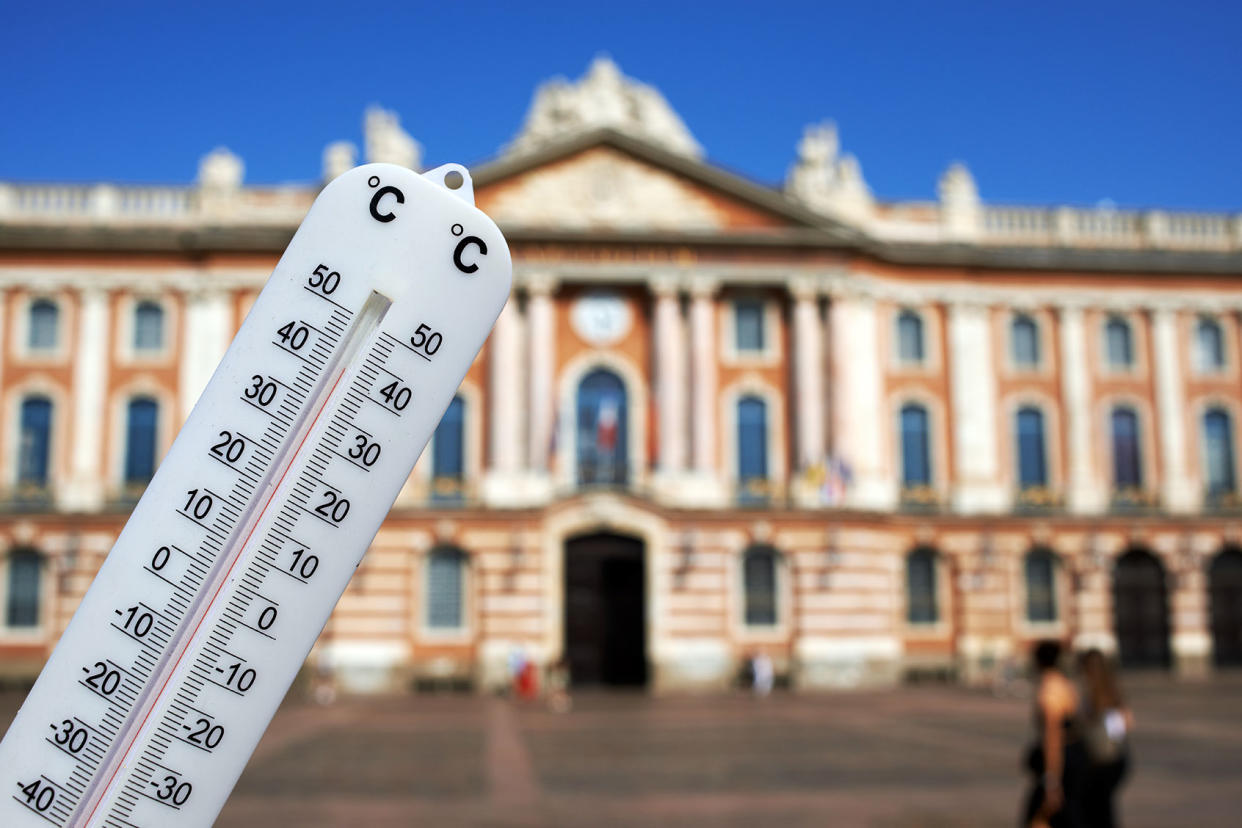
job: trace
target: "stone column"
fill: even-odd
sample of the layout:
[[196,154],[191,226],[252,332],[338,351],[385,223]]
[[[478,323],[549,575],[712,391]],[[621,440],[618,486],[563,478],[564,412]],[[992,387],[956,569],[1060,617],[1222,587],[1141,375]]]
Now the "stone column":
[[1090,369],[1086,345],[1086,336],[1082,307],[1064,304],[1058,309],[1060,332],[1060,367],[1068,461],[1066,485],[1066,504],[1069,511],[1078,514],[1097,513],[1103,510],[1107,502],[1107,491],[1097,483],[1093,471],[1091,429],[1092,407]]
[[549,471],[549,462],[555,406],[555,391],[554,387],[556,326],[553,297],[557,285],[553,278],[541,275],[530,278],[527,284],[529,295],[527,311],[529,355],[529,436],[528,455],[529,467],[536,476],[546,476]]
[[652,280],[651,289],[655,297],[654,366],[659,455],[659,470],[664,477],[675,476],[684,471],[686,466],[686,349],[680,297],[677,283],[671,278]]
[[1201,489],[1194,486],[1187,476],[1185,405],[1185,389],[1182,374],[1181,358],[1184,351],[1178,332],[1177,315],[1171,308],[1158,308],[1151,314],[1158,432],[1162,472],[1160,483],[1162,504],[1169,512],[1182,513],[1197,511]]
[[897,499],[896,476],[884,461],[884,432],[896,426],[882,399],[883,374],[879,356],[879,336],[876,307],[871,297],[841,294],[832,296],[830,308],[831,363],[834,380],[833,430],[833,454],[849,464],[853,480],[847,500],[848,504],[858,508],[884,510],[895,508]]
[[700,282],[693,285],[690,312],[693,390],[692,407],[692,464],[695,471],[707,475],[716,473],[717,389],[717,357],[714,296],[717,286],[713,283]]
[[824,461],[825,445],[824,371],[821,322],[816,287],[810,280],[794,282],[791,287],[794,299],[793,319],[798,467],[801,472]]
[[1012,502],[1012,483],[999,480],[996,377],[992,357],[992,333],[988,308],[977,304],[953,303],[948,310],[951,406],[950,418],[953,428],[954,472],[952,499],[955,510],[964,513],[993,513],[1006,510]]
[[105,475],[102,467],[104,426],[107,412],[105,393],[107,380],[109,347],[109,297],[106,291],[88,287],[80,293],[77,336],[74,356],[72,432],[69,479],[60,494],[61,507],[70,511],[94,511],[102,508],[105,496]]
[[483,486],[483,499],[491,505],[513,505],[522,500],[521,472],[523,465],[522,430],[523,382],[520,311],[516,296],[511,296],[501,313],[489,339],[489,385],[490,459]]
[[725,488],[717,464],[718,393],[717,382],[717,362],[718,344],[715,321],[715,297],[717,285],[714,281],[700,280],[691,284],[690,320],[692,393],[690,426],[692,474],[681,489],[681,502],[688,505],[722,505],[725,497]]
[[179,370],[179,394],[180,422],[184,422],[206,386],[228,347],[233,335],[229,292],[204,287],[191,292],[186,296],[185,331],[182,342]]

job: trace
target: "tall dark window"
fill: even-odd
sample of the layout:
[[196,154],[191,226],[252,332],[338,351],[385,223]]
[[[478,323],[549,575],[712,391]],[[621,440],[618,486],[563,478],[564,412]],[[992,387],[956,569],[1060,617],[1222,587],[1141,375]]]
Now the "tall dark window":
[[464,626],[464,608],[463,604],[465,556],[461,550],[450,547],[439,547],[432,550],[427,556],[426,589],[426,623],[430,629],[459,629]]
[[1014,318],[1011,324],[1011,354],[1014,365],[1021,368],[1036,368],[1040,362],[1039,333],[1037,324],[1033,318],[1023,313]]
[[911,624],[932,624],[939,620],[936,565],[936,554],[934,550],[926,547],[921,547],[909,552],[906,562],[907,618]]
[[8,560],[8,571],[6,621],[8,627],[36,627],[39,622],[41,567],[41,555],[34,549],[15,549],[10,552]]
[[738,453],[738,474],[740,482],[744,485],[749,482],[766,480],[768,476],[767,435],[767,414],[765,401],[755,396],[747,396],[740,399],[737,405]]
[[1123,317],[1113,316],[1108,319],[1105,329],[1107,360],[1109,366],[1114,369],[1128,369],[1134,364],[1134,355],[1131,326]]
[[900,361],[904,363],[921,363],[925,357],[924,328],[922,318],[916,313],[910,310],[903,310],[898,317],[897,323],[898,345],[898,356]]
[[1222,408],[1210,408],[1203,416],[1206,474],[1208,495],[1215,497],[1234,493],[1236,489],[1236,473],[1231,416]]
[[1138,416],[1132,408],[1120,406],[1113,409],[1111,417],[1113,456],[1113,475],[1115,488],[1120,491],[1138,489],[1142,488],[1143,482]]
[[137,304],[134,313],[134,350],[139,351],[159,351],[164,346],[164,311],[158,303],[151,301],[142,301]]
[[1199,319],[1196,328],[1196,364],[1200,372],[1207,373],[1220,372],[1225,366],[1225,349],[1223,332],[1219,323],[1213,319],[1204,317]]
[[31,396],[22,401],[20,411],[20,438],[17,479],[19,486],[42,488],[47,486],[49,479],[51,432],[52,420],[52,402],[43,396]]
[[127,407],[126,442],[124,472],[124,482],[128,485],[143,485],[149,481],[154,473],[156,465],[158,410],[158,404],[154,399],[139,397],[131,400]]
[[1018,480],[1020,489],[1043,488],[1048,485],[1047,461],[1043,413],[1037,408],[1028,406],[1019,409],[1016,415],[1016,423],[1018,458]]
[[756,299],[737,300],[734,304],[735,336],[736,348],[738,352],[762,352],[765,347],[765,331],[763,306],[762,302]]
[[1036,548],[1027,553],[1024,564],[1027,600],[1027,620],[1031,622],[1053,622],[1057,620],[1057,610],[1055,580],[1056,561],[1053,552],[1044,548]]
[[744,554],[743,565],[745,612],[745,623],[749,626],[771,626],[776,624],[778,619],[777,576],[777,552],[770,547],[759,546],[748,548]]
[[931,485],[932,478],[930,454],[929,427],[929,417],[927,411],[923,406],[910,402],[901,408],[900,421],[902,464],[902,481],[904,486],[908,488]]
[[617,375],[607,369],[596,369],[585,376],[579,385],[577,397],[577,437],[579,482],[586,484],[621,484],[627,481],[627,410],[625,385]]
[[51,350],[57,347],[59,339],[59,308],[53,301],[46,299],[38,299],[31,303],[29,310],[28,341],[28,347],[33,350]]
[[459,394],[453,398],[435,431],[432,448],[432,465],[433,495],[440,497],[457,497],[460,493],[460,484],[464,477],[464,426],[465,402]]

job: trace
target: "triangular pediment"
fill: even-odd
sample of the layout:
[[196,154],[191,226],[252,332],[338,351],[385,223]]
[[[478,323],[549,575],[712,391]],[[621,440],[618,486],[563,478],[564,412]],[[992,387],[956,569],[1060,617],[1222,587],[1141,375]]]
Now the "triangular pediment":
[[644,232],[725,235],[816,229],[832,234],[835,228],[830,221],[801,207],[776,190],[759,185],[702,161],[670,152],[639,139],[609,130],[601,130],[534,151],[507,156],[474,171],[477,204],[504,228],[588,231]]

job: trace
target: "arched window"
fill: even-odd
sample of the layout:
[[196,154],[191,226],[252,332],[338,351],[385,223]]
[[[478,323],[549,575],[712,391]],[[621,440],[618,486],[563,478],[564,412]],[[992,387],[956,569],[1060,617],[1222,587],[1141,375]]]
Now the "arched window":
[[741,299],[734,302],[735,342],[737,352],[763,352],[765,345],[764,312],[763,303],[755,299]]
[[140,302],[135,306],[134,315],[133,343],[135,351],[158,351],[162,349],[164,344],[164,309],[157,303],[149,300]]
[[461,496],[461,484],[464,477],[464,428],[465,402],[459,394],[453,398],[435,431],[432,448],[432,475],[433,497],[447,499],[454,499]]
[[932,480],[929,435],[929,417],[926,409],[917,403],[908,403],[900,410],[900,427],[902,466],[902,482],[904,487],[911,488],[931,485]]
[[57,347],[59,339],[59,309],[56,303],[48,299],[37,299],[29,306],[28,347],[32,350],[51,350]]
[[1227,411],[1219,407],[1207,409],[1203,416],[1204,448],[1207,492],[1210,498],[1234,493],[1236,489],[1236,472],[1231,418]]
[[1046,548],[1036,548],[1027,553],[1024,564],[1026,585],[1026,614],[1028,622],[1037,623],[1048,623],[1057,621],[1057,608],[1055,579],[1056,561],[1054,554]]
[[897,321],[898,347],[898,356],[900,361],[904,363],[921,363],[925,356],[925,349],[923,325],[922,318],[912,310],[903,310],[899,315]]
[[1195,347],[1196,365],[1201,373],[1212,373],[1221,371],[1225,366],[1225,353],[1224,338],[1221,326],[1217,321],[1208,317],[1201,317],[1198,321],[1196,329]]
[[775,549],[765,546],[754,546],[747,549],[743,557],[744,601],[744,619],[747,626],[772,626],[778,623],[777,570],[778,554]]
[[1016,417],[1016,427],[1018,458],[1018,481],[1020,489],[1045,488],[1048,483],[1046,446],[1043,414],[1038,408],[1031,406],[1019,408]]
[[747,492],[748,484],[759,487],[758,493],[762,493],[762,485],[768,478],[767,435],[767,413],[765,401],[755,396],[744,396],[737,402],[737,440],[738,476],[743,494]]
[[1113,408],[1111,419],[1114,487],[1119,491],[1142,489],[1143,481],[1138,416],[1133,409],[1123,406]]
[[431,550],[426,559],[426,601],[426,624],[429,629],[444,630],[461,629],[464,625],[465,552],[453,547],[438,547]]
[[31,396],[22,401],[20,411],[20,437],[17,482],[20,487],[45,488],[49,481],[52,404],[50,400],[41,396]]
[[624,484],[627,479],[627,406],[625,385],[617,375],[607,369],[596,369],[585,376],[579,384],[577,399],[578,480],[584,484]]
[[906,561],[907,621],[912,624],[935,624],[939,619],[939,614],[935,549],[920,546],[909,553]]
[[1123,318],[1118,316],[1111,316],[1105,326],[1107,359],[1109,367],[1116,369],[1128,369],[1133,365],[1134,359],[1131,325]]
[[1037,324],[1033,318],[1025,314],[1016,315],[1011,324],[1011,356],[1014,365],[1020,368],[1036,368],[1040,362],[1039,333]]
[[11,551],[8,558],[6,625],[11,628],[38,627],[40,612],[41,572],[41,556],[37,550],[19,548]]
[[131,399],[127,406],[124,475],[124,483],[128,486],[144,486],[152,477],[156,467],[158,404],[154,399],[143,397]]

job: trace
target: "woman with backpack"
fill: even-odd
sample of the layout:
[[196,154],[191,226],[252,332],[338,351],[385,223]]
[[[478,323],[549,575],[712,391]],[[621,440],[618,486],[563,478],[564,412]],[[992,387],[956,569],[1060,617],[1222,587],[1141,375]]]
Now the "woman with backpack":
[[1115,795],[1127,773],[1129,764],[1129,737],[1134,725],[1133,716],[1124,703],[1114,670],[1109,662],[1097,648],[1083,654],[1080,667],[1084,686],[1083,701],[1083,733],[1089,761],[1083,800],[1083,809],[1087,824],[1093,828],[1113,828],[1117,823],[1115,809]]

